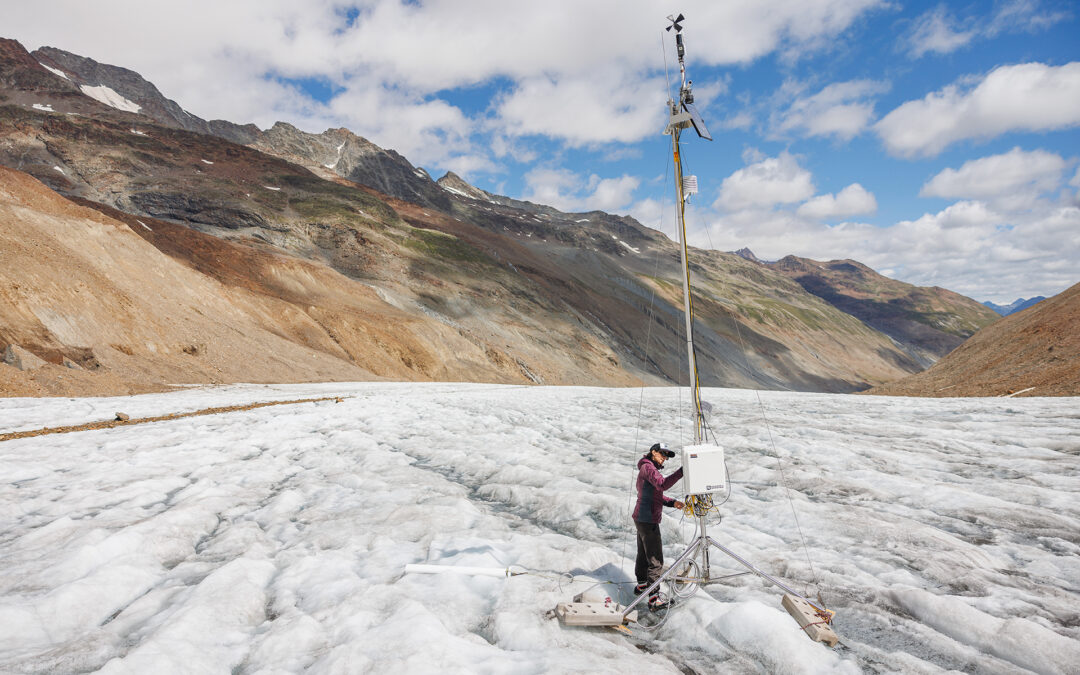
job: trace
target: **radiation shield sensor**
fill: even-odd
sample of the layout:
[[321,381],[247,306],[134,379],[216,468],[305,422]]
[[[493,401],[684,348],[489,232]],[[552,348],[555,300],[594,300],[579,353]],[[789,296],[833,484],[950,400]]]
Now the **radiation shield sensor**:
[[726,494],[728,489],[728,483],[724,449],[720,446],[709,444],[687,446],[682,449],[682,461],[684,488],[685,493],[691,495]]

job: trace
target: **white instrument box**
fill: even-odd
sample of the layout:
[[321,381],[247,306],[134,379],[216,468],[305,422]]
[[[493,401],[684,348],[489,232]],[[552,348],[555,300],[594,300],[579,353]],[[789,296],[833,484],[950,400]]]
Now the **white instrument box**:
[[722,447],[715,445],[707,444],[705,445],[687,446],[682,449],[682,457],[683,479],[686,494],[695,495],[721,493],[726,493],[728,485],[724,451]]

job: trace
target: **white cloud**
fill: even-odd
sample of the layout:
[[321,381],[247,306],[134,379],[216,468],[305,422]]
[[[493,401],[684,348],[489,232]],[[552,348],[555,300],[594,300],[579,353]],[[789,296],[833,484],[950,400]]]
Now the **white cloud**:
[[742,210],[755,207],[770,207],[776,204],[784,204],[803,201],[813,195],[814,187],[811,174],[800,166],[796,158],[785,151],[776,157],[764,158],[742,169],[737,170],[723,181],[719,197],[714,204],[715,208],[730,211]]
[[[997,3],[997,10],[991,14],[975,14],[959,20],[951,15],[944,4],[928,10],[914,20],[910,28],[902,37],[902,47],[913,58],[920,58],[929,53],[947,54],[966,46],[979,39],[990,39],[1004,33],[1033,32],[1046,28],[1069,16],[1066,12],[1043,11],[1039,0],[1012,0],[1011,2]],[[985,11],[985,7],[978,4],[968,6],[971,11]]]
[[875,196],[856,182],[842,189],[837,195],[827,194],[818,196],[811,199],[800,206],[796,212],[799,216],[815,220],[830,220],[858,215],[873,214],[877,208]]
[[1067,162],[1059,155],[1041,150],[1024,151],[1017,147],[1006,153],[968,161],[958,169],[947,168],[925,183],[920,192],[920,196],[967,199],[980,199],[989,201],[999,208],[1011,211],[1031,207],[1040,196],[1054,191],[1061,185]]
[[[470,155],[476,152],[469,139],[475,124],[458,108],[438,99],[425,100],[405,92],[398,92],[374,85],[367,87],[353,87],[336,96],[327,106],[328,116],[379,145],[396,150],[417,164],[433,164],[445,165],[453,157],[460,154]],[[305,125],[310,132],[325,128],[326,117]]]
[[[835,38],[856,20],[872,10],[887,7],[888,3],[882,0],[752,0],[744,2],[718,2],[707,0],[698,3],[688,2],[680,4],[678,10],[700,22],[687,39],[700,35],[710,38],[692,42],[695,54],[711,63],[721,64],[749,62],[778,49],[787,60],[795,60],[804,55],[832,47]],[[642,8],[646,13],[653,11],[647,2]]]
[[899,226],[909,225],[916,231],[929,231],[938,232],[960,228],[977,229],[1002,223],[1002,216],[990,210],[986,204],[976,201],[960,201],[935,214],[925,214],[915,221],[902,221]]
[[976,34],[973,30],[960,31],[953,28],[955,19],[948,15],[944,5],[940,5],[935,8],[926,12],[915,20],[907,38],[909,52],[912,57],[919,58],[929,52],[941,54],[947,54],[971,42]]
[[566,77],[558,80],[543,76],[524,80],[495,104],[499,131],[506,136],[544,135],[562,139],[572,146],[579,146],[611,142],[635,142],[662,129],[664,122],[663,105],[657,105],[657,93],[663,90],[662,80],[658,78],[642,81],[626,80],[614,71],[606,76],[591,74],[587,77]]
[[[812,96],[796,99],[775,120],[776,130],[780,132],[800,130],[809,136],[834,136],[843,140],[849,140],[867,127],[874,115],[873,97],[888,90],[889,84],[871,80],[854,80],[830,84]],[[784,87],[780,93],[785,99],[789,98]]]
[[636,190],[640,184],[640,179],[626,175],[616,178],[602,178],[594,174],[587,178],[567,169],[537,168],[530,171],[524,176],[526,189],[522,199],[533,202],[552,206],[562,211],[573,212],[600,210],[611,212],[626,212]]
[[[664,204],[659,200],[652,198],[646,198],[631,205],[627,210],[629,214],[645,226],[667,233],[671,228],[665,226],[666,224]],[[670,215],[671,219],[675,216]]]
[[951,144],[968,139],[990,138],[1011,131],[1045,131],[1080,126],[1080,61],[1060,66],[1049,66],[1038,62],[996,68],[969,90],[960,84],[952,84],[919,100],[906,102],[888,114],[874,126],[890,153],[902,156],[934,156]]
[[[314,0],[299,4],[286,0],[234,0],[145,5],[126,0],[105,0],[93,3],[63,2],[46,23],[35,5],[16,3],[4,10],[5,33],[33,48],[46,43],[104,62],[133,68],[198,116],[269,126],[279,118],[312,131],[343,125],[423,162],[477,153],[476,144],[463,142],[464,135],[546,136],[577,146],[611,142],[635,142],[656,133],[662,121],[657,37],[666,11],[650,0],[628,0],[619,4],[553,0],[543,3],[503,3],[486,0],[428,0],[420,4],[395,0],[362,0],[354,4],[333,0]],[[765,0],[717,3],[710,0],[686,0],[678,9],[694,19],[685,29],[695,65],[746,63],[775,51],[806,54],[829,47],[838,35],[871,10],[887,5],[883,0]],[[496,109],[467,114],[439,98],[445,90],[493,83],[507,91]],[[298,89],[281,83],[280,79],[318,79],[332,85],[342,100],[324,107]],[[723,90],[723,81],[699,81],[701,103]],[[349,25],[344,18],[351,6],[360,13]],[[380,120],[349,107],[358,100],[364,113],[377,112]],[[374,100],[385,106],[374,110],[367,102]]]
[[761,258],[774,260],[789,254],[820,260],[852,258],[911,284],[941,286],[979,300],[1025,297],[1063,290],[1078,281],[1075,261],[1080,259],[1080,207],[1044,204],[1021,213],[1003,213],[979,200],[965,200],[912,220],[904,220],[884,227],[852,221],[829,226],[788,208],[750,208],[734,212],[706,214],[704,218],[690,220],[691,225],[705,221],[707,226],[694,227],[690,234],[691,244],[731,251],[747,246]]

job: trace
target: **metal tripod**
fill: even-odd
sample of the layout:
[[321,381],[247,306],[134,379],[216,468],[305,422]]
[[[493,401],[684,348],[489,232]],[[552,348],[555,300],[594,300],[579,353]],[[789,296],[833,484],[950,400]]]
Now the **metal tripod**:
[[[698,522],[698,535],[668,569],[630,604],[621,612],[624,623],[630,613],[665,581],[688,584],[693,583],[704,585],[744,574],[751,573],[780,588],[787,593],[803,600],[820,612],[827,611],[817,603],[806,598],[776,578],[763,571],[741,556],[718,542],[707,534],[705,515],[696,515]],[[710,547],[714,547],[746,568],[747,572],[713,578],[711,574],[709,556]],[[696,555],[701,552],[700,576],[685,576],[676,574],[687,561],[696,566]],[[688,597],[692,592],[683,597]]]

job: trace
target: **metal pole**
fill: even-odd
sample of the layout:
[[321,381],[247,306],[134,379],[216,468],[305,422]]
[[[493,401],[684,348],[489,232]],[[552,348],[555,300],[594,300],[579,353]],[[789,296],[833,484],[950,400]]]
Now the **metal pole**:
[[679,142],[680,138],[680,128],[673,128],[672,133],[677,199],[677,216],[681,253],[683,292],[689,374],[692,398],[695,407],[694,426],[694,444],[699,445],[702,440],[702,414],[695,354],[693,343],[693,330],[692,301],[689,284],[688,247],[685,226],[683,179]]

